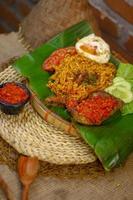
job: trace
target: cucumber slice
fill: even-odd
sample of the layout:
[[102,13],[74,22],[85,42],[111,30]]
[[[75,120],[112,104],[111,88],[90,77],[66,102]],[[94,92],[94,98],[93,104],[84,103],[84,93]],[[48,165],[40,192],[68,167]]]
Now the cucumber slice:
[[106,92],[111,94],[112,92],[115,88],[113,85],[107,88],[105,88],[105,90]]
[[133,99],[133,94],[131,90],[126,90],[125,88],[119,87],[113,87],[113,89],[110,89],[108,92],[114,96],[122,100],[126,103],[128,103],[132,101]]
[[125,79],[122,77],[115,77],[113,80],[114,85],[116,83],[122,82],[125,82]]
[[114,84],[111,86],[117,87],[115,86],[120,86],[128,90],[131,90],[132,87],[130,83],[125,80],[124,78],[120,77],[116,77],[113,81]]
[[121,83],[119,82],[120,83],[116,83],[112,86],[114,87],[117,87],[125,89],[131,91],[132,86],[131,85],[131,84],[126,81]]
[[109,87],[105,89],[105,91],[122,100],[126,103],[128,103],[132,101],[133,99],[132,87],[130,83],[125,80],[124,78],[120,77],[115,77],[113,81],[113,85],[112,85]]

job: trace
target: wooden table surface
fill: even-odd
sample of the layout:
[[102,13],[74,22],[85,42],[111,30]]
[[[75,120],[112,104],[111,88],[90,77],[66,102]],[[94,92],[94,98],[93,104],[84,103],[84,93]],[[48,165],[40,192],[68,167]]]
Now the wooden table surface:
[[[133,191],[132,187],[133,183],[133,153],[128,159],[126,163],[121,167],[116,169],[112,172],[107,173],[103,176],[97,178],[77,179],[59,179],[51,177],[38,177],[31,187],[30,194],[30,200],[84,200],[133,200]],[[16,33],[11,33],[7,35],[0,35],[0,66],[2,66],[2,63],[6,63],[10,58],[22,55],[26,52],[23,47],[18,41],[17,38]],[[0,165],[0,174],[6,181],[12,191],[14,196],[14,200],[20,200],[21,186],[16,172],[11,170],[5,165]],[[6,199],[0,190],[0,200],[4,200]],[[2,67],[0,67],[1,72]]]

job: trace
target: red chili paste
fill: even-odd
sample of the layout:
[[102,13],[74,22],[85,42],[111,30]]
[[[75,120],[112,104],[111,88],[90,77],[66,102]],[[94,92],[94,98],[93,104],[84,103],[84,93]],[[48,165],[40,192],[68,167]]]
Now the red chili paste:
[[22,88],[14,83],[9,83],[5,84],[1,89],[0,87],[0,101],[3,101],[10,104],[17,104],[24,101],[28,98],[28,95],[26,91]]
[[94,97],[87,99],[89,100],[83,100],[76,108],[77,112],[93,123],[96,124],[100,124],[102,120],[108,118],[113,110],[118,106],[118,101],[114,98],[110,96],[107,97],[99,95],[100,96],[92,96]]

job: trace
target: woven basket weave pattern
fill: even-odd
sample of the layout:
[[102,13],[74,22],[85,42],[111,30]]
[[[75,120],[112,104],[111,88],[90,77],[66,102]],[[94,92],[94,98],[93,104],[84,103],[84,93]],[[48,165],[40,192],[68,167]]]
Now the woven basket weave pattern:
[[[36,156],[40,159],[51,163],[60,164],[83,164],[95,161],[96,158],[92,151],[90,147],[83,142],[80,138],[70,136],[63,132],[58,130],[54,127],[44,121],[33,109],[30,104],[27,104],[24,109],[23,112],[16,116],[12,116],[4,114],[5,113],[0,112],[0,119],[1,126],[0,133],[1,137],[5,140],[12,146],[20,153],[31,156]],[[0,74],[0,82],[11,81],[19,81],[19,82],[25,79],[15,71],[12,66],[11,65]]]

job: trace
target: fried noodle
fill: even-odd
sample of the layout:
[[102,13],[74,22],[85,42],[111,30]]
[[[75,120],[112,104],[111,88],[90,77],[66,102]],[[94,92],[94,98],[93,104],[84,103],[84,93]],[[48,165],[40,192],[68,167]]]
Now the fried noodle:
[[51,76],[49,81],[48,83],[48,87],[58,96],[69,98],[74,98],[78,100],[84,99],[90,95],[93,92],[104,89],[110,85],[111,85],[112,81],[115,76],[116,72],[116,68],[112,63],[100,64],[93,61],[78,54],[71,56],[70,55],[66,56],[59,66],[56,66],[55,71],[55,73]]

